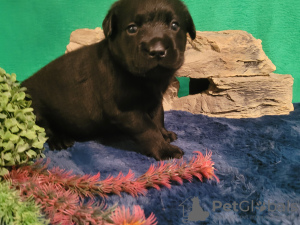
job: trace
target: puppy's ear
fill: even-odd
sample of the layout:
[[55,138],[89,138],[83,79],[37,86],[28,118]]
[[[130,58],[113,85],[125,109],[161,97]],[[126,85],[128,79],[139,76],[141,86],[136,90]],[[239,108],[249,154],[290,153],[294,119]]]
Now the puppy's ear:
[[108,13],[103,21],[102,26],[104,33],[105,37],[108,38],[112,38],[117,31],[116,32],[117,27],[117,23],[116,12],[118,8],[119,2],[115,2],[117,3],[113,4]]
[[192,18],[189,12],[187,10],[186,13],[186,21],[187,31],[189,34],[192,40],[194,40],[196,36],[196,29]]

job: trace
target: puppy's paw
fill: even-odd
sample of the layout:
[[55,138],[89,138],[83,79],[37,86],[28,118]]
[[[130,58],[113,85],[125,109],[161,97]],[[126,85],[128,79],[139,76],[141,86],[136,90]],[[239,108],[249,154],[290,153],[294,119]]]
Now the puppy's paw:
[[75,142],[74,140],[70,139],[63,138],[55,136],[53,136],[49,138],[47,142],[49,146],[50,149],[53,150],[59,150],[66,149],[73,146]]
[[174,158],[179,159],[184,155],[184,153],[179,147],[172,145],[168,144],[165,148],[161,149],[156,156],[156,157],[154,156],[156,160],[166,160]]
[[172,132],[173,131],[168,131],[164,129],[163,131],[162,129],[162,134],[166,142],[167,141],[169,143],[174,141],[178,138],[177,137],[176,133]]

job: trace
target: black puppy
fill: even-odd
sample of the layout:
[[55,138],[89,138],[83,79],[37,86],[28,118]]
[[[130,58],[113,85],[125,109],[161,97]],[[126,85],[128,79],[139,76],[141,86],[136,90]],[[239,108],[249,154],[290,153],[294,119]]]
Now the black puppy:
[[130,135],[140,148],[141,153],[153,157],[158,160],[182,157],[184,151],[169,143],[177,139],[176,134],[164,128],[164,114],[162,104],[163,95],[170,83],[176,70],[183,64],[187,32],[194,40],[196,33],[193,21],[185,5],[179,0],[119,0],[112,6],[103,22],[103,29],[106,38],[100,42],[80,49],[62,56],[46,66],[21,84],[27,88],[32,98],[32,105],[37,118],[37,124],[45,128],[49,138],[48,142],[51,149],[62,149],[72,146],[75,141],[95,140],[105,134],[120,132]]

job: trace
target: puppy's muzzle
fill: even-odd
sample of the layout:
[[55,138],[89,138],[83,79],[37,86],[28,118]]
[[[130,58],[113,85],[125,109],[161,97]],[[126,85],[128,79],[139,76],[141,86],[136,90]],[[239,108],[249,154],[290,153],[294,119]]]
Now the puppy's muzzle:
[[167,51],[167,49],[163,46],[161,42],[157,42],[153,45],[155,46],[150,46],[149,51],[148,53],[150,58],[162,58],[166,57]]
[[153,59],[158,59],[158,60],[166,57],[167,55],[168,46],[167,46],[160,40],[156,40],[154,39],[147,43],[143,42],[141,45],[142,47],[142,51],[146,54],[148,58]]

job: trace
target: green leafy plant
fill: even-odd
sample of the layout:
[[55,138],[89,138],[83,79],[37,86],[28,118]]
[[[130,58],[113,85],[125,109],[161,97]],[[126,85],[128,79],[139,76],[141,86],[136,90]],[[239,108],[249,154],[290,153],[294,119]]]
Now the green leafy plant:
[[34,159],[44,157],[43,152],[43,146],[47,139],[46,136],[45,130],[35,124],[36,117],[33,112],[33,108],[30,107],[32,101],[28,100],[29,96],[25,94],[26,88],[21,86],[16,80],[16,75],[14,74],[9,75],[4,70],[0,68],[0,177],[8,173],[8,168],[15,165],[21,165],[30,163]]
[[40,208],[34,203],[33,199],[28,198],[28,199],[24,201],[21,199],[19,191],[12,189],[9,182],[0,182],[0,224],[5,224],[10,225],[8,224],[21,225],[34,225],[49,224],[49,221],[45,219],[40,212]]

